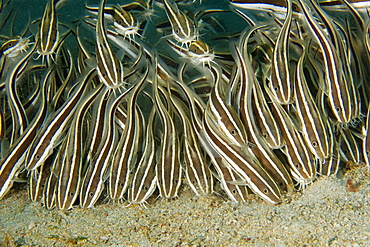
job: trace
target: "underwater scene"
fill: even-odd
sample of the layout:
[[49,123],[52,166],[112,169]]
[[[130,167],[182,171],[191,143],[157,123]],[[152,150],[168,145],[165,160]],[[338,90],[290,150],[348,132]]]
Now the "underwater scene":
[[156,201],[179,198],[183,187],[189,187],[194,196],[203,197],[213,194],[236,203],[259,200],[278,205],[291,202],[297,193],[302,193],[319,178],[335,176],[342,170],[369,165],[370,138],[368,134],[370,85],[370,1],[300,0],[272,1],[227,0],[217,1],[205,0],[67,1],[59,0],[40,1],[2,0],[0,4],[0,159],[0,198],[6,198],[14,185],[21,183],[26,184],[29,199],[48,209],[92,208],[108,202],[116,202],[127,205],[155,206]]

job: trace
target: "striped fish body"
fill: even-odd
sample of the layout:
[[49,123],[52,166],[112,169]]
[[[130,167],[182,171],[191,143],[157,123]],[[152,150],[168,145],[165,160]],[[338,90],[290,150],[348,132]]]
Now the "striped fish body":
[[110,168],[109,185],[109,195],[114,200],[122,199],[131,179],[131,174],[138,161],[138,154],[141,148],[140,138],[141,140],[143,131],[140,124],[141,113],[136,104],[137,98],[145,83],[150,70],[148,68],[140,81],[136,84],[132,94],[129,100],[127,112],[127,117],[124,130],[115,150]]
[[303,138],[296,128],[290,117],[282,107],[282,106],[277,103],[273,103],[273,112],[277,117],[285,144],[282,150],[285,154],[287,158],[289,165],[289,169],[295,181],[303,188],[308,184],[312,182],[316,177],[316,170],[314,162]]
[[349,85],[343,74],[343,65],[339,59],[338,54],[330,39],[328,38],[323,29],[317,22],[309,11],[305,3],[301,0],[298,1],[305,18],[308,27],[314,35],[321,49],[324,58],[325,70],[325,89],[331,109],[337,121],[342,124],[347,125],[352,119],[352,108],[354,103],[351,92],[351,85]]
[[171,99],[173,104],[176,108],[177,112],[181,119],[184,131],[183,136],[183,142],[185,170],[185,174],[188,181],[189,185],[194,192],[197,196],[207,194],[213,193],[213,181],[211,172],[210,172],[208,163],[206,159],[205,153],[201,150],[199,142],[194,130],[188,117],[184,109],[186,109],[185,105],[176,97],[172,95]]
[[43,57],[45,56],[49,57],[50,55],[54,54],[59,44],[59,39],[58,22],[56,10],[56,3],[60,0],[49,0],[46,5],[44,13],[41,22],[37,38],[39,40],[37,50],[38,54]]
[[237,113],[231,105],[226,102],[225,94],[223,94],[222,90],[223,83],[219,69],[215,67],[211,67],[211,72],[214,76],[215,85],[211,93],[208,104],[209,114],[211,114],[216,121],[219,128],[232,144],[242,147],[247,145],[247,138],[245,128],[240,119]]
[[37,169],[33,170],[30,172],[29,181],[30,186],[29,187],[29,196],[31,200],[31,201],[38,202],[43,202],[44,198],[44,191],[51,173],[52,166],[54,162],[54,156],[53,158],[52,156],[47,159],[45,163],[37,168]]
[[129,12],[125,10],[120,6],[119,5],[114,8],[113,22],[114,20],[114,29],[119,33],[125,37],[130,37],[128,38],[133,39],[135,35],[137,35],[140,28],[139,27],[137,22],[136,21],[134,16]]
[[156,162],[155,163],[156,150],[156,146],[154,133],[154,129],[155,107],[153,106],[152,110],[149,117],[148,126],[146,130],[146,134],[144,150],[143,154],[139,162],[138,161],[138,166],[133,177],[132,184],[129,190],[129,195],[128,200],[130,204],[144,204],[148,198],[152,195],[155,190],[157,186],[157,180],[155,168]]
[[192,64],[196,66],[200,64],[204,65],[207,64],[210,66],[210,63],[214,60],[215,56],[213,52],[209,46],[205,43],[199,40],[192,41],[189,47],[188,56],[190,59]]
[[[228,140],[219,129],[218,124],[206,110],[203,124],[205,137],[209,144],[218,155],[225,159],[235,173],[242,179],[242,183],[249,186],[250,189],[261,198],[271,203],[276,204],[281,202],[281,191],[269,174],[263,169],[258,161],[251,152],[249,148],[240,148],[239,146],[235,145]],[[215,154],[209,153],[210,157]],[[209,105],[207,105],[208,109]]]
[[44,79],[44,83],[39,97],[40,101],[40,107],[35,117],[20,137],[16,141],[8,152],[5,158],[1,160],[0,165],[0,199],[8,192],[12,185],[14,181],[15,176],[19,173],[20,169],[25,165],[26,156],[28,155],[28,150],[32,142],[36,135],[38,130],[41,126],[46,117],[47,111],[47,103],[46,98],[48,82],[48,79],[53,70],[49,70]]
[[342,140],[340,148],[340,154],[341,160],[347,163],[352,162],[356,164],[360,164],[361,160],[360,158],[361,156],[359,146],[351,130],[352,129],[340,129],[339,131]]
[[247,201],[248,193],[247,186],[243,185],[239,185],[234,183],[236,181],[240,181],[240,178],[234,173],[229,164],[227,164],[225,160],[219,157],[215,157],[212,159],[212,163],[215,168],[218,175],[216,176],[220,182],[223,189],[230,200],[236,203],[239,203]]
[[193,21],[185,14],[179,10],[175,2],[171,2],[170,0],[164,0],[163,2],[166,13],[171,25],[172,29],[172,35],[176,41],[180,42],[182,44],[189,44],[194,40],[196,39],[196,29]]
[[97,69],[100,79],[107,87],[112,88],[116,88],[120,87],[123,83],[123,68],[121,62],[118,60],[109,44],[107,37],[104,18],[104,7],[106,0],[102,0],[100,4],[96,26],[96,49]]
[[328,159],[324,160],[319,160],[318,163],[317,168],[317,172],[319,175],[326,176],[336,175],[340,167],[340,160],[341,162],[340,155],[340,148],[342,140],[342,139],[341,135],[337,135],[335,138],[333,135],[333,144],[331,148],[332,150],[331,152],[332,154]]
[[12,117],[12,133],[10,143],[14,143],[27,127],[28,123],[26,112],[18,96],[16,86],[17,78],[19,78],[27,65],[30,58],[35,50],[36,46],[35,44],[27,53],[13,61],[8,69],[8,76],[6,77],[5,88],[6,94],[8,99],[8,103],[10,108],[10,112]]
[[62,164],[59,165],[60,169],[59,174],[57,196],[57,204],[59,209],[68,209],[72,208],[73,204],[78,197],[82,175],[83,159],[83,148],[84,148],[82,135],[85,113],[104,88],[103,83],[89,93],[83,98],[81,100],[78,105],[66,138],[64,140],[58,152],[63,152],[65,156]]
[[331,150],[332,142],[332,133],[327,118],[320,112],[310,91],[305,78],[304,72],[304,68],[305,54],[303,54],[299,60],[297,66],[295,84],[295,96],[296,108],[300,122],[301,122],[303,136],[306,141],[307,145],[310,150],[316,157],[322,161],[328,158],[330,154]]
[[[169,98],[168,93],[158,82],[157,71],[158,69],[155,63],[155,77],[153,85],[153,91],[155,102],[156,110],[161,120],[162,126],[161,142],[159,149],[159,154],[157,158],[156,172],[157,180],[157,185],[159,189],[161,197],[168,199],[176,198],[178,195],[178,191],[181,184],[181,175],[182,171],[180,165],[178,133],[177,129],[175,126],[173,115],[169,112],[172,108],[171,102]],[[168,109],[167,109],[162,101],[160,94],[160,90],[165,97]]]
[[281,104],[289,104],[293,102],[293,87],[289,67],[289,35],[293,12],[292,7],[292,0],[287,0],[287,15],[284,23],[279,34],[273,51],[272,62],[272,67],[270,85],[271,92],[273,93],[275,99]]
[[82,176],[80,195],[80,206],[83,208],[90,208],[94,206],[96,202],[99,198],[104,188],[105,176],[108,165],[109,158],[112,152],[115,141],[116,134],[114,127],[115,125],[113,119],[113,110],[112,105],[114,92],[106,87],[100,94],[96,101],[104,101],[104,107],[101,109],[104,113],[103,117],[104,119],[104,123],[101,138],[98,143],[98,147],[96,149],[96,153],[93,153],[91,157],[88,161],[86,172]]
[[44,193],[43,197],[44,205],[47,210],[51,210],[56,207],[57,202],[56,201],[56,197],[58,184],[59,174],[60,169],[59,164],[61,164],[63,159],[63,153],[61,152],[57,152],[56,156],[53,162],[50,170],[50,174],[47,180],[46,185],[44,188],[43,195]]
[[81,183],[80,200],[80,206],[83,208],[89,208],[93,207],[100,196],[104,188],[104,184],[107,178],[109,161],[114,149],[117,137],[116,126],[114,119],[116,109],[123,99],[133,90],[134,86],[132,86],[127,90],[116,97],[115,94],[114,89],[105,88],[98,100],[107,100],[107,105],[101,110],[105,113],[103,117],[104,119],[104,127],[102,136],[95,154],[92,157],[89,163]]
[[252,104],[252,108],[255,118],[254,116],[255,123],[263,139],[271,149],[278,149],[282,147],[282,140],[279,127],[276,120],[271,111],[268,103],[267,102],[261,87],[258,83],[254,83],[253,90]]
[[[131,38],[138,33],[139,29],[139,27],[136,21],[134,16],[128,11],[124,9],[121,5],[112,5],[110,6],[105,6],[103,11],[104,15],[103,16],[113,22],[114,28],[117,32],[125,37],[127,36]],[[90,6],[86,6],[86,9],[91,13],[95,15],[98,15],[99,8]]]
[[94,70],[90,69],[82,78],[82,81],[79,81],[75,91],[71,94],[69,99],[53,114],[46,119],[44,124],[37,134],[32,143],[27,159],[26,163],[26,167],[29,171],[35,169],[43,163],[52,153],[55,146],[63,134],[66,127],[69,123],[71,119],[76,108],[76,106],[79,101],[84,94],[88,84],[92,76],[94,76]]
[[28,49],[30,41],[28,38],[20,38],[18,39],[13,39],[9,40],[3,44],[0,48],[0,55],[1,57],[14,58],[20,55],[20,54]]
[[252,94],[254,87],[257,87],[258,82],[253,73],[248,57],[243,57],[241,53],[237,47],[235,47],[235,53],[240,75],[240,90],[241,94],[239,103],[241,120],[243,123],[247,131],[248,141],[253,145],[250,149],[254,156],[260,163],[264,170],[272,177],[283,193],[287,194],[291,194],[293,187],[293,183],[290,175],[280,160],[273,153],[258,133],[254,114],[252,110],[252,98],[257,96]]

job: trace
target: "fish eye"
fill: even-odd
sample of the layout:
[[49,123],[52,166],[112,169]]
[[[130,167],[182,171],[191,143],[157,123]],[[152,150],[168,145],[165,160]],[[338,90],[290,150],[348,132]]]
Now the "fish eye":
[[197,52],[197,48],[196,47],[193,49],[193,53],[196,53]]
[[265,194],[269,194],[269,190],[268,189],[264,189],[263,192]]
[[192,183],[195,184],[197,182],[194,180],[192,180]]
[[179,29],[175,29],[175,33],[178,34],[179,34],[180,30]]
[[296,163],[295,166],[297,169],[300,169],[301,167],[300,163]]
[[74,193],[72,192],[70,192],[70,197],[73,197],[74,195]]
[[312,143],[311,143],[313,147],[317,147],[317,142],[316,141],[312,141]]
[[42,157],[38,154],[36,154],[35,157],[36,160],[38,160]]
[[231,135],[236,136],[237,132],[235,129],[231,129],[230,131]]
[[149,189],[148,186],[144,186],[144,188],[143,189],[147,191]]
[[175,178],[174,183],[177,184],[178,182],[177,178],[176,180]]
[[276,91],[280,90],[279,89],[279,86],[275,86],[274,89]]
[[335,107],[335,110],[338,112],[342,111],[341,110],[341,108],[339,107]]
[[93,197],[94,196],[94,192],[89,192],[89,197]]
[[268,137],[268,133],[266,132],[264,132],[263,135],[264,138],[267,138]]
[[232,192],[232,194],[236,194],[236,189],[233,189]]

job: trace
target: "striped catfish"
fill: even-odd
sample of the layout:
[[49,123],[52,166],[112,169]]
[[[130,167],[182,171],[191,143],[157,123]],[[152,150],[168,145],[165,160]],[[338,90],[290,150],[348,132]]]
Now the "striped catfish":
[[317,173],[321,176],[327,176],[336,175],[339,169],[341,159],[340,158],[340,153],[341,149],[340,148],[342,140],[342,138],[340,134],[339,134],[335,136],[333,134],[332,139],[333,137],[332,141],[333,143],[331,149],[331,155],[325,160],[319,160],[317,166]]
[[31,200],[31,201],[40,202],[40,203],[44,202],[44,192],[46,187],[53,168],[53,165],[55,161],[55,157],[54,156],[50,156],[44,163],[36,169],[35,170],[31,170],[29,176],[29,196]]
[[97,21],[96,26],[96,49],[97,69],[100,79],[107,87],[112,88],[117,88],[123,85],[123,76],[123,67],[120,61],[118,60],[109,44],[107,37],[105,24],[104,13],[104,7],[106,0],[101,0],[99,8]]
[[130,96],[127,107],[127,115],[125,127],[112,157],[109,174],[108,190],[111,199],[115,200],[122,199],[129,185],[133,170],[136,166],[138,159],[138,154],[141,148],[140,137],[141,139],[143,130],[140,127],[140,116],[142,115],[139,108],[137,108],[137,98],[145,85],[149,72],[149,66],[148,66],[143,76],[141,76],[140,80],[135,86],[135,88]]
[[225,83],[221,77],[221,70],[217,67],[211,67],[210,71],[214,81],[215,81],[215,85],[211,93],[208,104],[209,114],[212,114],[218,125],[220,130],[229,140],[231,145],[236,145],[242,147],[247,146],[247,137],[244,125],[242,123],[237,113],[231,105],[227,102],[226,95]]
[[90,120],[90,129],[87,135],[88,135],[87,142],[86,159],[85,163],[89,164],[94,156],[97,154],[97,151],[104,133],[105,121],[105,117],[104,117],[106,113],[105,110],[107,107],[108,101],[108,97],[104,99],[99,96],[100,100],[95,100],[92,106],[92,117]]
[[308,147],[315,157],[322,161],[328,158],[331,153],[332,139],[332,135],[328,120],[324,114],[320,112],[310,91],[304,73],[304,64],[306,60],[308,46],[303,48],[303,53],[297,64],[295,80],[295,97],[296,109],[301,125],[303,137],[306,141]]
[[194,192],[197,196],[207,194],[213,193],[213,182],[212,175],[209,169],[209,165],[206,159],[205,153],[200,147],[199,142],[194,129],[184,109],[186,109],[185,105],[176,96],[172,95],[171,98],[173,104],[181,120],[183,128],[183,144],[182,148],[185,149],[183,153],[185,166],[185,174],[189,185]]
[[235,174],[231,171],[229,167],[225,168],[221,166],[227,165],[227,161],[223,161],[219,154],[218,154],[208,142],[205,136],[205,132],[203,126],[203,114],[206,106],[202,100],[187,86],[183,82],[176,80],[172,80],[181,90],[188,103],[191,117],[191,122],[194,129],[198,136],[199,141],[202,145],[203,149],[205,149],[209,155],[218,172],[219,176],[217,176],[221,182],[223,188],[227,194],[233,201],[237,202],[245,200],[245,196],[246,196],[244,188],[240,188],[239,185],[235,184],[231,179],[237,178]]
[[20,54],[28,49],[30,43],[30,39],[27,37],[28,38],[23,38],[19,37],[21,38],[11,39],[9,40],[4,43],[0,48],[0,57],[13,58],[14,58],[20,55]]
[[77,65],[77,69],[79,73],[83,73],[87,68],[88,65],[87,65],[86,61],[90,61],[94,59],[92,55],[88,50],[81,39],[82,37],[80,33],[80,26],[79,26],[75,29],[77,29],[76,34],[76,39],[78,47]]
[[[339,60],[343,61],[342,66],[343,80],[346,85],[346,89],[348,92],[348,99],[350,102],[351,106],[349,110],[351,113],[353,123],[358,120],[354,118],[357,118],[360,114],[360,107],[357,97],[358,99],[357,87],[362,84],[361,77],[353,77],[358,76],[352,68],[351,66],[356,59],[356,54],[352,51],[351,47],[355,41],[351,37],[351,29],[347,35],[345,30],[341,30],[344,35],[344,40],[338,31],[342,27],[337,24],[334,27],[334,22],[322,9],[314,0],[310,0],[311,4],[320,17],[331,39],[333,45],[338,53]],[[361,66],[357,65],[355,69]],[[353,79],[356,78],[356,80]]]
[[[60,39],[59,36],[60,36],[58,28],[58,20],[56,10],[56,5],[60,0],[49,0],[46,5],[39,29],[38,33],[36,37],[38,41],[37,53],[44,58],[45,56],[49,59],[54,53],[59,44]],[[48,64],[51,64],[51,61],[48,60]]]
[[27,53],[12,62],[13,63],[8,65],[10,66],[7,71],[7,75],[5,85],[5,89],[12,118],[12,134],[11,138],[10,143],[14,143],[27,127],[28,123],[26,112],[20,100],[18,95],[16,86],[17,80],[21,75],[27,65],[30,58],[36,48],[37,44],[35,44]]
[[278,185],[282,193],[291,194],[293,187],[293,182],[290,175],[283,164],[269,148],[259,134],[255,122],[255,117],[252,110],[252,96],[253,87],[258,83],[255,77],[250,63],[248,57],[243,57],[238,47],[234,47],[237,65],[238,65],[240,76],[240,91],[241,93],[239,107],[240,105],[240,117],[247,131],[248,141],[253,144],[250,149],[253,154],[258,160],[263,168]]
[[[113,22],[114,29],[120,34],[124,36],[125,37],[133,38],[136,34],[138,34],[139,29],[140,29],[135,17],[129,12],[125,10],[122,6],[117,4],[118,5],[106,6],[104,8],[104,17],[108,19]],[[98,15],[99,8],[96,7],[86,6],[86,9],[91,13],[95,15]]]
[[[43,192],[43,201],[44,205],[47,210],[51,210],[56,207],[56,200],[58,184],[59,173],[60,169],[59,165],[63,162],[63,157],[64,159],[63,153],[58,150],[51,166],[50,171],[49,177],[47,179]],[[39,167],[34,170],[30,172],[37,170]],[[45,163],[41,164],[44,165]]]
[[37,134],[33,141],[28,154],[26,162],[26,167],[29,171],[35,169],[43,163],[52,153],[54,148],[58,142],[63,136],[65,129],[73,115],[77,105],[79,101],[84,94],[86,90],[87,86],[95,74],[95,69],[89,69],[77,82],[78,84],[73,92],[70,96],[58,110],[52,114],[46,119],[44,124]]
[[210,47],[205,43],[199,40],[195,40],[190,43],[189,51],[188,52],[188,56],[191,60],[191,63],[196,66],[200,64],[204,65],[207,64],[210,66],[210,63],[214,60],[215,56],[215,55]]
[[347,125],[352,119],[352,111],[353,103],[351,98],[350,89],[351,85],[349,85],[343,74],[343,67],[342,63],[339,59],[338,54],[334,46],[323,29],[313,17],[305,2],[298,0],[301,9],[305,17],[305,20],[308,26],[318,43],[321,49],[325,66],[325,85],[320,85],[327,95],[329,100],[329,104],[336,119],[342,124]]
[[41,91],[39,95],[39,100],[40,104],[39,109],[34,118],[28,126],[23,133],[6,153],[6,157],[0,161],[0,200],[8,192],[11,187],[13,183],[15,178],[21,169],[23,169],[24,163],[28,154],[27,150],[28,150],[32,142],[35,137],[38,130],[40,128],[46,117],[47,111],[47,88],[50,84],[48,82],[49,77],[52,73],[52,69],[49,69],[43,79],[43,86],[41,87]]
[[358,144],[354,136],[354,134],[352,130],[348,128],[349,129],[339,129],[339,132],[342,140],[340,148],[340,154],[341,160],[347,163],[348,162],[353,162],[356,164],[360,164],[361,160],[360,146]]
[[134,85],[123,93],[116,96],[115,91],[116,89],[112,89],[106,88],[102,93],[98,100],[107,100],[107,103],[103,109],[100,110],[106,113],[102,116],[104,120],[104,125],[103,133],[98,148],[89,163],[81,183],[80,200],[80,206],[83,208],[92,208],[99,198],[104,188],[104,184],[107,178],[109,162],[114,149],[117,137],[116,126],[114,119],[116,108],[127,95],[133,91]]
[[202,63],[203,67],[207,64],[210,66],[210,63],[214,60],[216,56],[213,52],[211,48],[205,43],[199,40],[195,40],[191,42],[189,48],[187,49],[177,44],[169,39],[166,40],[166,41],[174,51],[180,55],[182,57],[189,61],[192,65],[197,66]]
[[146,134],[144,147],[144,151],[138,163],[138,166],[133,177],[131,185],[129,189],[128,200],[130,204],[136,204],[145,205],[146,201],[154,192],[157,186],[157,180],[155,168],[156,162],[155,163],[156,151],[156,144],[154,132],[155,127],[154,122],[156,114],[156,109],[153,105],[149,118],[148,123],[146,130]]
[[231,201],[236,202],[234,203],[245,202],[247,199],[248,193],[247,186],[245,185],[238,185],[236,181],[240,181],[240,179],[230,167],[230,166],[223,158],[219,157],[212,157],[212,163],[215,168],[217,175],[213,175],[220,181],[222,188],[225,192]]
[[215,151],[221,157],[226,160],[226,164],[229,164],[230,168],[239,176],[242,181],[233,181],[240,184],[247,185],[253,192],[266,201],[275,204],[281,203],[281,197],[282,199],[281,191],[269,174],[263,169],[258,161],[248,147],[241,147],[230,142],[230,141],[220,129],[216,120],[210,112],[208,103],[204,116],[203,125],[205,138],[208,142],[208,146],[213,149],[213,152],[208,155],[213,156]]
[[[279,148],[283,145],[279,127],[266,99],[266,94],[259,83],[253,83],[252,102],[251,108],[256,115],[254,121],[261,134],[262,138],[266,141],[270,148],[275,149]],[[244,35],[240,40],[242,41],[240,49],[242,52],[244,49],[243,56],[248,57],[247,49],[248,41],[252,33],[266,27],[266,24],[261,26],[256,26],[244,34]],[[258,48],[264,53],[266,57],[270,57],[262,47]],[[251,76],[254,70],[250,70],[246,75]],[[239,99],[240,97],[240,90],[234,90],[239,92]],[[240,65],[239,68],[243,68]],[[249,66],[246,67],[249,68]]]
[[285,111],[282,106],[277,103],[272,103],[273,114],[275,114],[279,124],[284,141],[285,145],[282,150],[285,154],[287,158],[289,165],[289,169],[293,177],[301,188],[305,188],[305,186],[311,183],[316,177],[316,170],[314,162],[303,138],[297,129],[289,115]]
[[[159,154],[157,158],[156,172],[157,180],[157,185],[159,189],[161,197],[169,199],[176,198],[178,195],[178,191],[181,184],[181,176],[182,170],[181,170],[179,153],[180,151],[178,136],[178,131],[175,125],[174,119],[172,114],[169,113],[172,107],[167,90],[162,87],[158,82],[159,79],[162,74],[157,73],[158,69],[155,61],[155,74],[153,84],[153,91],[156,110],[161,120],[162,126],[161,142],[159,149]],[[163,104],[160,94],[160,90],[164,97],[167,103],[167,107]],[[165,74],[163,79],[168,80]]]
[[291,72],[289,68],[289,35],[292,19],[292,15],[293,11],[292,6],[292,0],[287,0],[287,15],[285,21],[277,38],[273,52],[272,61],[271,76],[269,86],[273,95],[275,100],[281,104],[288,104],[293,103],[293,88],[291,76]]
[[136,36],[134,35],[139,35],[139,30],[140,30],[138,22],[137,22],[135,17],[129,12],[123,9],[121,6],[117,5],[115,9],[114,22],[113,24],[116,31],[125,37],[130,37],[128,38],[132,39]]
[[179,42],[183,45],[187,45],[189,44],[196,39],[197,35],[196,32],[196,28],[194,22],[188,16],[178,9],[178,7],[176,3],[169,0],[163,0],[164,7],[172,28],[172,35],[175,40]]
[[91,105],[104,88],[104,84],[101,84],[86,95],[79,103],[76,110],[66,138],[65,138],[58,152],[64,152],[63,164],[58,165],[60,168],[58,181],[57,198],[56,196],[57,204],[59,209],[68,209],[72,208],[73,204],[78,197],[82,175],[83,157],[83,148],[84,148],[82,135],[84,124],[84,117],[86,112]]
[[254,83],[253,88],[252,109],[255,114],[255,123],[261,134],[264,140],[268,145],[272,149],[278,149],[283,146],[282,139],[279,127],[277,122],[275,118],[272,114],[269,104],[266,99],[265,94],[260,84],[258,83]]

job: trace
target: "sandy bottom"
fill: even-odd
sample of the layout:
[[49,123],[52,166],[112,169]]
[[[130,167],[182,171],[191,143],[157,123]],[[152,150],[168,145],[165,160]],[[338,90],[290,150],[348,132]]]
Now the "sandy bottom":
[[170,201],[159,200],[145,208],[135,205],[128,207],[119,204],[105,203],[97,206],[93,209],[85,209],[75,208],[69,211],[47,211],[38,203],[31,203],[28,198],[26,186],[15,188],[4,200],[0,201],[0,246],[141,246],[221,246],[236,246],[247,245],[262,246],[266,245],[295,246],[299,245],[314,246],[322,245],[370,246],[370,174],[367,167],[358,167],[341,173],[337,178],[321,178],[306,189],[303,194],[297,194],[290,203],[274,206],[257,199],[241,204],[231,203],[217,196],[203,197],[194,197],[188,188],[184,188],[178,199]]

